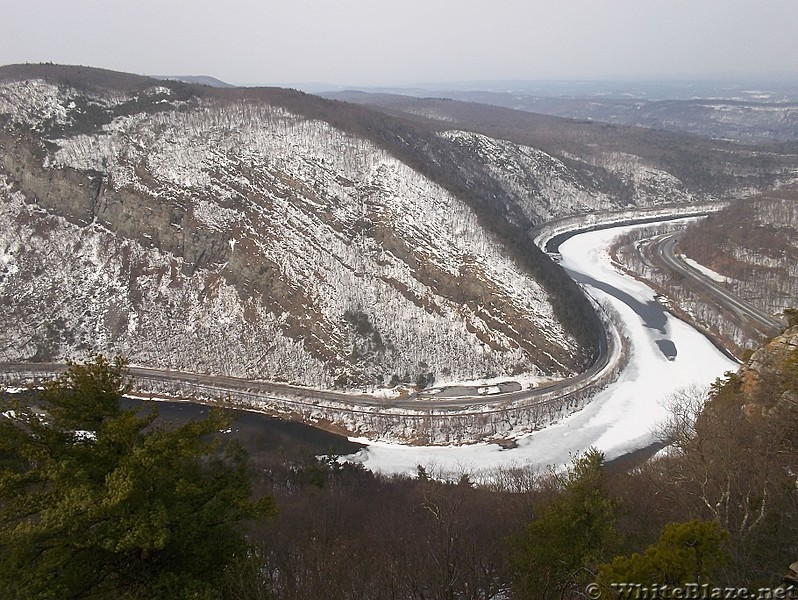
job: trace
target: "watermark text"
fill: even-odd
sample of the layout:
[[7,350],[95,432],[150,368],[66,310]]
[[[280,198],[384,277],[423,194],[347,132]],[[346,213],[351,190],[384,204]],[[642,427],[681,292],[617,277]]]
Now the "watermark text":
[[678,585],[673,585],[652,583],[648,585],[627,583],[613,583],[608,586],[613,593],[609,594],[603,593],[607,589],[595,584],[588,585],[584,593],[589,600],[598,600],[604,596],[609,600],[613,598],[628,600],[701,600],[707,599],[728,600],[798,600],[798,588],[792,585],[774,588],[720,587],[707,584],[689,583]]

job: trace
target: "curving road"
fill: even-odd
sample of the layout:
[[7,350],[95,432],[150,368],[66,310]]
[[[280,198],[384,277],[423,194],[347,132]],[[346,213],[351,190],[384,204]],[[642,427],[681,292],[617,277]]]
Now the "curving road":
[[[472,411],[479,413],[502,411],[510,404],[548,399],[554,394],[561,396],[578,393],[593,385],[612,367],[611,360],[613,356],[608,343],[608,337],[601,340],[599,358],[588,370],[574,377],[542,387],[487,396],[480,395],[437,398],[431,395],[413,394],[403,398],[380,398],[372,395],[322,390],[256,380],[217,375],[209,375],[132,366],[128,369],[134,381],[145,382],[150,381],[187,386],[211,394],[223,396],[228,392],[243,393],[252,396],[285,400],[295,404],[310,404],[325,401],[352,408],[352,412],[358,412],[358,406],[373,414],[374,409],[391,410],[393,414],[402,410],[415,411]],[[8,375],[21,374],[38,374],[42,376],[63,372],[67,366],[59,363],[0,363],[0,372]]]
[[[542,387],[487,396],[480,395],[449,397],[437,397],[428,393],[412,394],[403,398],[379,398],[372,395],[321,390],[235,377],[191,373],[139,367],[130,367],[131,376],[143,383],[148,381],[184,386],[211,395],[224,396],[231,392],[265,400],[278,400],[299,405],[312,405],[324,400],[354,413],[361,412],[390,411],[394,416],[403,411],[410,411],[416,414],[420,411],[483,413],[502,411],[513,405],[551,402],[554,395],[561,398],[585,393],[602,382],[606,382],[609,373],[616,369],[619,359],[619,336],[613,325],[607,325],[606,335],[602,341],[597,360],[588,370],[574,377]],[[698,280],[728,305],[764,325],[780,330],[781,323],[728,293],[711,280],[677,259],[672,251],[676,241],[666,237],[657,246],[657,251],[665,264]],[[0,363],[0,373],[6,373],[6,380],[13,380],[14,374],[24,373],[45,375],[64,371],[65,365],[60,364]],[[635,221],[628,218],[614,226],[628,225]],[[652,217],[646,217],[640,222],[650,222]],[[665,215],[660,220],[668,220],[674,217]],[[612,227],[608,224],[600,227]]]
[[703,286],[705,293],[716,303],[723,308],[737,315],[743,322],[747,321],[752,322],[755,327],[770,336],[777,335],[783,329],[784,325],[780,320],[735,295],[715,281],[683,260],[676,252],[678,238],[676,234],[668,234],[653,240],[649,247],[654,258],[671,270],[693,279]]

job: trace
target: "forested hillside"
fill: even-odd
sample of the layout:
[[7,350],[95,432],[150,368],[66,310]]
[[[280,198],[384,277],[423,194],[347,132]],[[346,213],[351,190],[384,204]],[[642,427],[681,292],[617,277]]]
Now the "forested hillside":
[[766,194],[733,205],[688,228],[680,240],[680,247],[685,255],[710,268],[726,278],[725,285],[739,296],[773,314],[779,314],[786,308],[798,306],[798,189],[792,188]]
[[670,272],[640,254],[638,247],[643,240],[650,240],[663,233],[674,232],[679,234],[678,251],[686,257],[712,270],[717,283],[749,303],[779,318],[785,310],[798,306],[798,276],[796,269],[798,230],[798,191],[789,187],[739,201],[688,226],[665,224],[629,232],[616,241],[613,252],[621,264],[650,282],[686,315],[692,318],[739,356],[761,343],[767,334],[756,324],[726,311],[722,311],[704,295],[700,284]]
[[[795,145],[744,144],[706,138],[695,135],[564,118],[493,106],[435,98],[417,98],[379,94],[341,93],[335,97],[371,107],[391,115],[399,115],[443,132],[462,129],[521,146],[534,148],[551,156],[581,175],[580,183],[593,194],[599,191],[609,194],[620,205],[642,206],[689,201],[696,198],[748,196],[755,190],[765,190],[777,182],[790,181],[796,177]],[[537,172],[531,168],[525,175],[527,189],[534,190]],[[557,216],[569,213],[567,205]]]
[[2,321],[0,360],[60,360],[90,348],[121,354],[142,365],[261,378],[323,387],[384,385],[392,381],[449,380],[521,373],[567,375],[584,369],[595,357],[602,328],[580,289],[526,237],[526,229],[554,217],[606,209],[744,196],[795,177],[798,160],[794,155],[682,136],[598,125],[456,102],[432,101],[373,109],[278,89],[214,88],[79,67],[20,65],[0,68],[0,193],[4,225],[0,234]]
[[39,78],[10,74],[1,90],[4,213],[2,294],[8,307],[2,353],[3,360],[53,360],[90,346],[125,354],[141,364],[282,380],[316,386],[384,384],[395,378],[414,382],[419,374],[456,379],[525,372],[569,374],[585,367],[592,358],[599,327],[590,307],[570,280],[498,213],[475,201],[461,181],[430,178],[382,138],[400,138],[405,126],[384,116],[283,90],[218,90],[85,70],[40,67]]
[[[548,90],[506,92],[492,91],[443,91],[431,94],[465,102],[479,103],[552,116],[694,134],[721,140],[733,140],[746,143],[794,144],[798,138],[798,105],[795,101],[795,90],[790,88],[762,94],[753,90],[731,89],[711,89],[699,90],[691,86],[689,90],[659,89],[650,83],[631,93],[630,82],[625,82],[614,89],[594,89],[592,94],[584,89],[557,90],[557,85]],[[348,97],[344,94],[330,94],[330,97]]]
[[[330,455],[321,459],[290,448],[258,453],[248,465],[221,413],[207,421],[177,427],[157,421],[150,405],[138,412],[120,410],[120,395],[125,389],[124,362],[95,358],[47,386],[37,405],[54,417],[48,418],[5,395],[0,429],[0,582],[10,598],[38,597],[56,591],[65,597],[187,598],[195,597],[307,599],[382,598],[580,598],[599,589],[609,598],[615,597],[612,583],[666,586],[706,585],[711,589],[776,587],[795,558],[798,517],[796,422],[798,395],[798,327],[794,326],[755,353],[739,373],[729,373],[708,391],[688,389],[670,399],[670,420],[660,430],[668,449],[646,463],[605,464],[600,452],[591,450],[575,458],[569,469],[538,472],[522,467],[495,472],[486,481],[472,482],[466,465],[456,481],[437,481],[434,465],[420,465],[416,477],[384,477]],[[220,447],[206,437],[219,431]]]

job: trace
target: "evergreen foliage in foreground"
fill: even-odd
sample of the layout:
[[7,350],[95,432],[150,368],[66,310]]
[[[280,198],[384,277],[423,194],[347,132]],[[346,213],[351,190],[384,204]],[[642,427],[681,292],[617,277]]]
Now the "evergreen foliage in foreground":
[[45,386],[34,407],[19,401],[0,420],[0,586],[4,598],[217,598],[226,565],[246,551],[246,542],[239,526],[242,521],[272,513],[273,500],[252,501],[245,455],[234,443],[221,446],[215,433],[229,425],[221,412],[212,412],[206,420],[171,428],[153,426],[157,411],[121,410],[120,400],[129,387],[125,360],[118,358],[111,362],[98,354],[85,364],[71,364],[65,373]]
[[[262,424],[234,433],[252,453],[247,474],[241,450],[212,441],[227,424],[217,413],[206,421],[163,430],[146,407],[141,413],[120,410],[119,397],[126,388],[124,361],[107,362],[101,357],[73,368],[31,401],[0,409],[0,598],[212,598],[304,600],[439,600],[580,599],[591,589],[612,599],[629,586],[706,584],[717,589],[775,587],[798,554],[798,361],[797,330],[791,330],[762,349],[748,367],[714,383],[709,391],[688,388],[671,400],[661,436],[672,443],[668,452],[644,462],[605,462],[596,449],[576,456],[570,470],[539,472],[529,466],[500,470],[476,486],[471,481],[481,474],[463,472],[446,482],[434,465],[420,465],[415,476],[389,476],[369,472],[359,463],[341,463],[334,449],[324,461],[312,452],[267,441]],[[252,504],[248,475],[259,496],[274,497],[280,517],[247,521],[246,542],[238,529],[250,517],[273,512],[272,500]]]
[[556,474],[557,496],[526,528],[524,534],[515,540],[511,563],[515,578],[514,586],[519,598],[561,598],[577,592],[592,580],[596,564],[609,557],[620,545],[620,537],[615,527],[618,514],[618,504],[611,498],[607,489],[603,454],[594,448],[575,458],[571,469],[564,475]]
[[612,597],[608,582],[631,582],[645,584],[655,582],[659,585],[705,584],[716,580],[716,574],[720,566],[731,561],[731,556],[724,544],[729,536],[727,531],[721,529],[715,521],[703,521],[694,520],[684,523],[672,523],[666,526],[660,536],[657,544],[649,546],[643,553],[634,553],[631,557],[617,556],[608,564],[602,565],[598,574],[597,581],[603,583],[608,596]]

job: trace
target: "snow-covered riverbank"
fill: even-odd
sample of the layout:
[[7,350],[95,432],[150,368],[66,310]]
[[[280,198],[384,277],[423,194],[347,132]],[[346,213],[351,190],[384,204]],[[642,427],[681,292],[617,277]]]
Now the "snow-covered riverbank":
[[478,478],[480,474],[498,467],[563,465],[569,461],[571,455],[595,445],[610,459],[648,445],[655,440],[654,430],[665,416],[664,401],[677,390],[693,385],[706,386],[727,371],[736,369],[737,365],[721,353],[699,332],[666,312],[654,299],[654,292],[643,284],[612,268],[606,249],[614,237],[638,225],[586,233],[575,236],[560,246],[563,266],[581,279],[594,280],[594,284],[585,283],[589,293],[600,302],[610,304],[623,318],[624,332],[631,342],[631,358],[627,367],[616,382],[598,394],[586,408],[543,430],[518,438],[518,447],[504,450],[492,444],[451,447],[414,447],[381,443],[369,443],[368,448],[347,458],[363,462],[367,468],[390,473],[414,473],[421,464],[430,472],[441,474],[466,472]]

